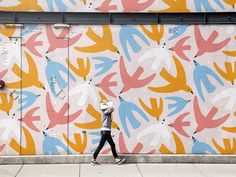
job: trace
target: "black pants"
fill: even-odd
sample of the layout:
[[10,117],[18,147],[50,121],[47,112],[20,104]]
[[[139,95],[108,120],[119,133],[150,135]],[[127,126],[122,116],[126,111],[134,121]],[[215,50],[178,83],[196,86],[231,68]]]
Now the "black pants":
[[101,137],[100,142],[98,146],[93,155],[93,158],[96,159],[99,153],[103,147],[106,141],[108,141],[109,145],[110,144],[113,156],[115,157],[113,158],[118,158],[118,156],[115,148],[115,144],[111,136],[111,131],[101,131]]

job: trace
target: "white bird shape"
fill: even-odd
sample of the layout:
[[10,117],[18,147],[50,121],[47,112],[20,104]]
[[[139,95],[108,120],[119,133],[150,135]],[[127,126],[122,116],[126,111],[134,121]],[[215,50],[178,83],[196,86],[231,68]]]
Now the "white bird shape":
[[168,51],[169,50],[167,50],[163,47],[157,47],[147,51],[139,57],[138,62],[139,63],[143,62],[143,61],[151,59],[155,59],[155,60],[152,65],[151,68],[151,69],[156,70],[160,67],[161,63],[165,63],[165,66],[166,64],[168,70],[172,69],[171,68],[171,65],[172,59]]
[[90,82],[85,84],[81,84],[75,87],[70,90],[70,97],[75,97],[75,95],[80,95],[80,97],[77,102],[77,105],[80,107],[84,107],[88,101],[89,100],[90,100],[95,104],[93,105],[98,105],[98,101],[99,101],[97,92],[96,91],[94,87],[91,83],[92,80],[90,80]]
[[225,104],[225,109],[227,110],[231,110],[235,107],[236,101],[236,87],[231,88],[227,89],[226,89],[222,91],[218,94],[212,99],[212,103],[214,103],[222,99],[227,98],[228,98],[227,104]]
[[8,140],[11,133],[13,133],[19,141],[20,139],[20,122],[15,116],[15,114],[13,114],[13,116],[11,118],[3,119],[0,120],[0,128],[4,128],[4,130],[0,137],[1,140],[6,141]]
[[144,137],[148,135],[152,136],[153,135],[154,135],[150,143],[151,145],[156,147],[161,145],[163,143],[162,141],[163,139],[168,146],[170,145],[170,142],[171,134],[170,134],[168,126],[164,124],[165,118],[162,122],[154,124],[146,128],[139,133],[137,137],[137,140],[139,140]]

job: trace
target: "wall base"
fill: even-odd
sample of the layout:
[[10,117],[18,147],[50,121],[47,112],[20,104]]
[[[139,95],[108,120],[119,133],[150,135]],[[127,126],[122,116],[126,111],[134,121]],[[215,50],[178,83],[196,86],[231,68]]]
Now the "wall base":
[[[127,163],[205,163],[220,164],[224,163],[231,164],[236,164],[236,155],[157,155],[135,154],[121,154],[120,157],[125,157]],[[91,158],[92,158],[91,154],[86,154],[88,155],[58,155],[60,156],[55,155],[29,156],[1,156],[0,159],[0,164],[56,164],[71,164],[90,163]],[[100,155],[97,160],[102,163],[114,163],[114,158],[110,155]]]

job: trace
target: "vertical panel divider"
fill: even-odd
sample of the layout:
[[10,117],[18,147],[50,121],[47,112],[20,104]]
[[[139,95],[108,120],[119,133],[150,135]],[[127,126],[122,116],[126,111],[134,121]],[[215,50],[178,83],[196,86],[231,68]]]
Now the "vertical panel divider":
[[68,104],[67,119],[67,138],[68,136],[67,141],[67,155],[69,155],[69,116],[70,114],[69,109],[70,111],[69,107],[70,103],[69,98],[69,89],[70,85],[69,80],[70,82],[69,75],[69,71],[70,73],[69,67],[70,57],[69,52],[70,54],[69,49],[70,51],[69,42],[70,38],[69,33],[70,35],[69,31],[70,33],[70,27],[68,30],[68,36],[66,37],[67,39],[67,53],[68,61],[69,61],[67,65],[68,68],[67,73],[68,71],[67,75],[68,83],[67,98]]

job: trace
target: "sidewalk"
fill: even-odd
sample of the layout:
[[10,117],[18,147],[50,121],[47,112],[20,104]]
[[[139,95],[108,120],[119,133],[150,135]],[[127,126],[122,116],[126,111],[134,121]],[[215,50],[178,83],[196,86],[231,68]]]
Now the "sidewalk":
[[108,164],[102,164],[99,166],[93,166],[89,164],[58,164],[42,165],[36,164],[38,165],[0,165],[0,177],[15,177],[13,176],[21,177],[236,177],[236,169],[235,164],[126,164],[122,165]]

